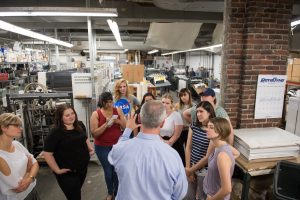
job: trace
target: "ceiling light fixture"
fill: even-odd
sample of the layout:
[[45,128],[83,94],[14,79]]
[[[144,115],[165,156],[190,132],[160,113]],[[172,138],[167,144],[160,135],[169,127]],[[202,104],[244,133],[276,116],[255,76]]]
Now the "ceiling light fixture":
[[217,45],[213,45],[199,48],[192,49],[180,51],[175,51],[167,53],[161,54],[163,56],[175,54],[187,52],[197,51],[204,50],[212,50],[214,48],[222,47],[222,44],[215,44]]
[[4,7],[0,8],[0,16],[4,16],[2,17],[9,16],[76,16],[103,17],[116,17],[118,16],[117,11],[117,9],[113,8],[95,8],[63,7],[25,7],[27,8],[21,7]]
[[12,32],[29,37],[45,41],[50,43],[59,45],[64,46],[70,48],[74,47],[73,46],[73,44],[69,43],[59,40],[43,35],[26,29],[14,25],[1,20],[0,21],[0,29],[1,29]]
[[118,45],[121,47],[123,47],[121,39],[119,30],[118,26],[116,22],[110,19],[108,19],[107,22],[116,40]]
[[155,49],[147,52],[149,54],[153,54],[159,52],[159,50]]
[[[123,49],[125,50],[121,49],[99,49],[98,48],[97,53],[125,53],[129,50],[127,49]],[[83,50],[83,52],[88,53],[90,52],[87,50]]]

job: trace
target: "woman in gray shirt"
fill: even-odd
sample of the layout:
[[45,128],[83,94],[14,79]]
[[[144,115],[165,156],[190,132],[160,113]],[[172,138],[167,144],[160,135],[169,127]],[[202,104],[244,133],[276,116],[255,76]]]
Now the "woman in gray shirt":
[[215,147],[214,151],[209,155],[208,162],[208,170],[206,175],[204,179],[203,186],[204,192],[207,196],[207,200],[220,199],[229,200],[232,187],[231,182],[231,178],[233,174],[235,162],[234,156],[228,141],[231,130],[230,124],[227,119],[217,117],[210,120],[208,124],[207,131],[207,136],[211,141]]

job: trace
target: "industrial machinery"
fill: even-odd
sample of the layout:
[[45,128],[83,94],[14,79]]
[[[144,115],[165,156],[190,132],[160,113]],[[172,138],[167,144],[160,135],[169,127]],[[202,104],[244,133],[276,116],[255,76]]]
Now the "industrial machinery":
[[14,112],[21,117],[23,130],[22,137],[19,139],[24,145],[28,150],[36,156],[42,151],[44,145],[44,141],[47,135],[49,134],[51,126],[53,123],[55,111],[57,106],[63,104],[67,103],[72,104],[72,93],[48,93],[46,87],[40,84],[36,83],[31,83],[25,87],[24,93],[22,94],[12,93],[14,94],[7,94],[6,98],[7,104],[7,111]]

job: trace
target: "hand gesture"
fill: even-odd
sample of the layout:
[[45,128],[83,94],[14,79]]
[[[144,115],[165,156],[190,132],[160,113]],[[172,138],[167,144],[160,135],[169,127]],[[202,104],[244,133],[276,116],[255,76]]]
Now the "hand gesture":
[[191,175],[190,175],[187,177],[189,182],[190,182],[194,183],[196,180],[195,175],[193,174]]
[[192,174],[192,173],[191,169],[186,167],[185,169],[186,175],[187,176],[193,175]]
[[129,129],[133,130],[141,126],[139,123],[137,126],[136,121],[137,116],[135,113],[134,115],[130,114],[129,113],[126,124],[126,128],[131,128]]
[[89,155],[92,156],[96,153],[95,152],[94,148],[90,148],[89,151]]
[[26,176],[22,178],[19,182],[17,187],[13,189],[14,192],[19,193],[25,191],[31,183],[32,182],[32,178],[28,177],[26,177]]

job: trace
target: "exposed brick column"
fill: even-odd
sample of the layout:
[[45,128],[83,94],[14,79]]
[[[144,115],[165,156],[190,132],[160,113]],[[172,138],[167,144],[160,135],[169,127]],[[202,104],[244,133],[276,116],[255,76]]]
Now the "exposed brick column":
[[258,74],[269,74],[286,75],[287,57],[289,52],[290,27],[292,8],[292,0],[225,0],[224,22],[225,26],[224,31],[225,31],[223,47],[222,87],[221,91],[222,99],[221,103],[229,114],[234,128],[274,127],[281,125],[281,119],[265,119],[255,120],[254,117],[256,91]]

